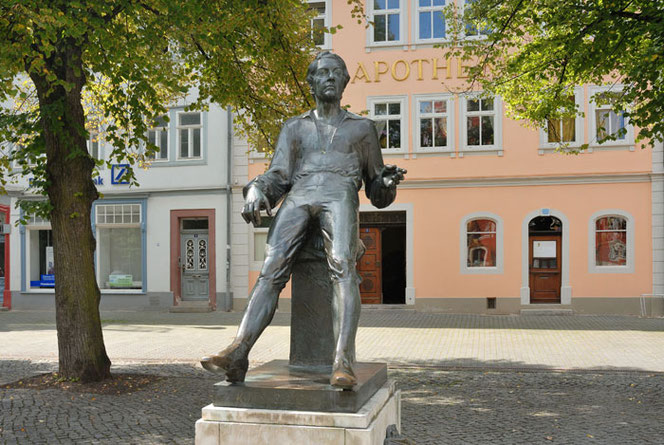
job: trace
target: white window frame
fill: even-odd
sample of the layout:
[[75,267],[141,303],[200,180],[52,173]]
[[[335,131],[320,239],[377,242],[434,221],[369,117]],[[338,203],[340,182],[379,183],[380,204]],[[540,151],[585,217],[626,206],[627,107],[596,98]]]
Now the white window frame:
[[[454,105],[455,107],[453,94],[428,94],[424,95],[413,95],[414,108],[413,119],[413,141],[414,153],[454,153]],[[420,103],[424,101],[442,101],[446,102],[446,113],[442,114],[430,113],[431,117],[447,117],[447,147],[443,148],[431,147],[420,147],[420,132],[421,131],[420,122],[421,115],[420,110]]]
[[[503,274],[504,267],[503,256],[504,246],[503,237],[503,221],[501,217],[491,212],[475,212],[466,215],[462,218],[460,228],[460,253],[459,257],[460,263],[460,270],[461,274],[478,274],[482,275],[491,274]],[[496,265],[489,267],[468,267],[467,223],[478,219],[486,219],[494,221],[496,225]]]
[[[407,45],[408,34],[406,15],[407,13],[407,6],[408,0],[400,0],[399,9],[390,9],[380,10],[379,14],[399,13],[399,30],[400,38],[399,40],[378,42],[374,41],[374,14],[375,16],[373,0],[366,1],[366,13],[371,24],[367,27],[366,36],[366,43],[367,47],[375,47],[390,46]],[[389,0],[385,0],[387,5]]]
[[621,140],[611,140],[600,143],[597,140],[597,127],[596,112],[599,108],[594,100],[594,96],[606,92],[611,92],[618,93],[622,91],[622,86],[594,86],[589,88],[589,113],[590,117],[589,122],[589,145],[595,149],[609,148],[620,149],[628,149],[634,152],[634,129],[629,120],[629,118],[625,117],[625,139]]
[[256,271],[261,269],[264,260],[260,260],[256,258],[255,252],[256,244],[255,238],[257,234],[263,234],[267,235],[269,228],[257,227],[251,230],[250,243],[250,270]]
[[[103,288],[101,280],[101,269],[100,229],[117,228],[138,228],[141,232],[143,220],[143,204],[139,203],[115,203],[110,202],[106,203],[95,204],[95,223],[94,228],[96,241],[95,260],[96,276],[99,288],[102,293],[128,293],[130,294],[141,293],[145,288],[146,271],[142,270],[141,288],[123,289]],[[130,221],[131,222],[112,223],[104,221],[100,222],[99,218],[100,214],[99,207],[119,207],[123,208],[123,206],[138,206],[138,222]],[[139,246],[143,255],[147,254],[143,250],[143,246]],[[141,233],[141,242],[144,235],[145,234]],[[145,262],[144,257],[141,262]]]
[[[478,111],[468,112],[467,109],[468,100],[477,99],[484,99],[480,93],[462,95],[460,98],[460,128],[459,143],[460,151],[459,156],[461,157],[465,154],[486,152],[491,153],[497,153],[499,157],[503,155],[502,134],[502,123],[503,119],[502,106],[502,102],[499,96],[494,96],[494,110],[491,112],[486,112]],[[471,146],[467,145],[467,117],[477,115],[482,116],[494,113],[494,143],[491,145],[473,145]],[[481,125],[481,117],[480,119],[480,127]]]
[[401,96],[367,96],[367,107],[369,111],[369,118],[375,121],[384,120],[382,117],[377,117],[374,112],[375,110],[375,105],[381,103],[400,103],[400,123],[401,127],[400,142],[401,147],[398,149],[387,148],[385,149],[381,149],[383,155],[398,154],[408,154],[408,138],[407,136],[409,131],[408,126],[408,96],[403,95]]
[[[175,116],[176,120],[176,134],[177,144],[175,149],[177,153],[176,156],[177,160],[181,161],[200,160],[204,159],[204,155],[203,150],[204,150],[203,135],[203,113],[200,111],[177,111]],[[200,120],[200,124],[196,125],[180,125],[180,116],[186,114],[193,114],[195,113],[199,114]],[[181,139],[180,132],[184,129],[188,129],[188,157],[181,157]],[[195,129],[200,129],[200,152],[199,156],[193,156],[193,149],[194,145],[193,140],[193,134]]]
[[[561,143],[553,142],[548,142],[548,122],[545,122],[543,127],[541,127],[539,131],[540,139],[540,149],[539,154],[543,154],[548,151],[549,152],[554,151],[560,147],[567,147],[572,148],[579,147],[583,144],[584,138],[583,129],[584,131],[584,121],[583,116],[577,116],[575,118],[575,140],[571,142],[565,142]],[[584,99],[583,87],[575,87],[573,93],[575,104],[577,106],[577,110],[583,111]]]
[[[249,269],[253,271],[260,271],[265,260],[260,260],[256,258],[255,251],[255,240],[256,234],[267,234],[269,231],[269,227],[251,227],[249,234]],[[280,207],[277,207],[272,210],[273,215],[276,215]],[[272,217],[272,221],[274,221],[274,217]]]
[[[150,157],[150,162],[168,162],[170,159],[171,136],[170,133],[171,123],[169,120],[164,127],[153,127],[148,129],[148,132],[155,132],[155,142],[157,142],[155,145],[159,147],[159,151],[154,153],[154,157]],[[161,132],[165,132],[167,137],[166,147],[165,148],[160,145],[161,138],[159,137]],[[164,158],[159,157],[159,154],[165,150],[167,156]],[[167,113],[162,117],[169,117],[169,113]]]
[[433,13],[435,11],[443,11],[449,5],[454,3],[454,0],[445,0],[445,5],[441,6],[429,6],[421,7],[419,4],[419,0],[412,0],[412,7],[411,11],[413,36],[411,41],[417,44],[433,44],[448,41],[448,24],[446,19],[445,22],[445,36],[441,38],[439,37],[433,37],[433,27],[432,30],[432,38],[420,38],[419,27],[420,26],[419,13],[429,11]]
[[[102,148],[102,145],[99,132],[94,131],[90,131],[89,136],[87,141],[87,148],[90,155],[95,161],[99,161],[104,159]],[[93,150],[93,146],[96,142],[97,146],[97,156],[94,155]]]
[[[310,24],[312,35],[313,39],[313,20],[323,18],[324,22],[324,26],[329,29],[331,26],[332,10],[331,12],[332,4],[332,0],[307,0],[307,3],[318,3],[322,2],[325,3],[325,14],[323,15],[319,14],[311,19]],[[332,49],[332,34],[328,32],[324,32],[324,41],[322,45],[316,45],[322,49]]]
[[[479,33],[475,35],[470,35],[466,34],[466,28],[464,25],[463,33],[464,39],[473,40],[482,40],[487,38],[487,36],[488,35]],[[459,0],[459,2],[463,4],[460,7],[462,15],[464,13],[466,9],[468,2],[469,4],[468,0]]]
[[[593,213],[589,220],[588,233],[588,267],[589,273],[634,273],[635,269],[635,243],[634,220],[631,214],[621,209],[605,209]],[[626,264],[621,266],[598,266],[596,263],[596,221],[604,217],[619,217],[626,220],[626,237],[627,241],[626,252]]]

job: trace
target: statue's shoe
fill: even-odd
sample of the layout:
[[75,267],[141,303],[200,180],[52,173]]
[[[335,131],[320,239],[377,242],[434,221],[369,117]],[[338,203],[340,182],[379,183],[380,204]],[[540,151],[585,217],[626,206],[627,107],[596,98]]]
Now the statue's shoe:
[[330,380],[330,385],[347,390],[351,390],[357,383],[357,378],[350,363],[347,359],[336,359],[333,365],[333,371]]
[[226,375],[226,380],[230,382],[244,382],[248,367],[248,359],[247,354],[242,351],[243,347],[232,345],[215,355],[202,358],[201,363],[204,369],[214,373]]

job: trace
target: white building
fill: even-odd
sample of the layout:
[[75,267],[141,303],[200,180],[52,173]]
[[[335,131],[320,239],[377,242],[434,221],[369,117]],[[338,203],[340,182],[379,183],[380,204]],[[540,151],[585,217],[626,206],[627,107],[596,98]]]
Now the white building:
[[[230,183],[231,135],[228,128],[232,117],[223,109],[212,104],[207,112],[185,111],[185,101],[170,108],[168,124],[164,121],[148,135],[160,149],[148,169],[134,167],[140,187],[130,187],[122,178],[126,166],[121,164],[101,168],[95,181],[102,197],[93,204],[91,222],[97,241],[95,265],[102,296],[101,308],[172,308],[201,310],[230,309],[232,305],[229,234]],[[10,266],[8,273],[12,308],[53,307],[53,281],[58,279],[52,273],[52,240],[50,222],[33,217],[26,226],[15,226],[21,215],[15,204],[19,197],[31,198],[24,192],[31,178],[24,178],[11,192]],[[111,148],[102,142],[90,141],[89,148],[93,156],[105,160]],[[245,293],[247,280],[245,271],[244,279],[239,280]]]

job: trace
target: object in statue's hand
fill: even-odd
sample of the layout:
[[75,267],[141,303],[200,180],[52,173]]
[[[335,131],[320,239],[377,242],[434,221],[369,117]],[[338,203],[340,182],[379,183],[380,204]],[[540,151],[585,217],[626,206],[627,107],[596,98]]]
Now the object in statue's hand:
[[388,188],[397,186],[403,179],[408,170],[400,168],[395,165],[388,164],[384,166],[382,174],[383,184]]

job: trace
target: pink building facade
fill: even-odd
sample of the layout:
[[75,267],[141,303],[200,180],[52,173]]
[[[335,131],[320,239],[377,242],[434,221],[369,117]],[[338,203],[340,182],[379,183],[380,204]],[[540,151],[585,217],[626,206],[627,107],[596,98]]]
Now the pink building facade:
[[[379,246],[374,264],[367,264],[362,297],[378,284],[381,290],[380,302],[423,310],[463,313],[517,313],[533,309],[598,314],[642,314],[644,297],[648,314],[661,309],[645,295],[663,292],[664,214],[661,142],[644,149],[634,141],[636,131],[624,117],[593,103],[592,96],[605,90],[605,86],[583,85],[574,90],[574,99],[586,115],[573,120],[550,122],[536,129],[509,118],[501,98],[481,96],[481,91],[464,92],[465,66],[434,45],[445,40],[445,26],[439,16],[444,0],[379,0],[368,2],[366,11],[374,25],[367,28],[355,22],[345,1],[309,2],[320,11],[318,20],[328,25],[344,25],[340,31],[320,39],[321,46],[345,58],[351,78],[341,103],[356,113],[365,113],[376,122],[386,162],[408,169],[407,180],[400,185],[396,203],[384,210],[375,209],[363,198],[360,211],[363,240]],[[249,229],[249,289],[257,277],[266,229]],[[561,139],[573,147],[588,143],[590,148],[575,156],[554,150]],[[265,170],[265,161],[252,154],[247,168],[249,179]],[[627,134],[615,141],[598,143],[604,131],[613,133],[624,126]],[[288,305],[288,288],[282,297],[281,308]],[[236,292],[236,304],[242,306],[242,297]]]

